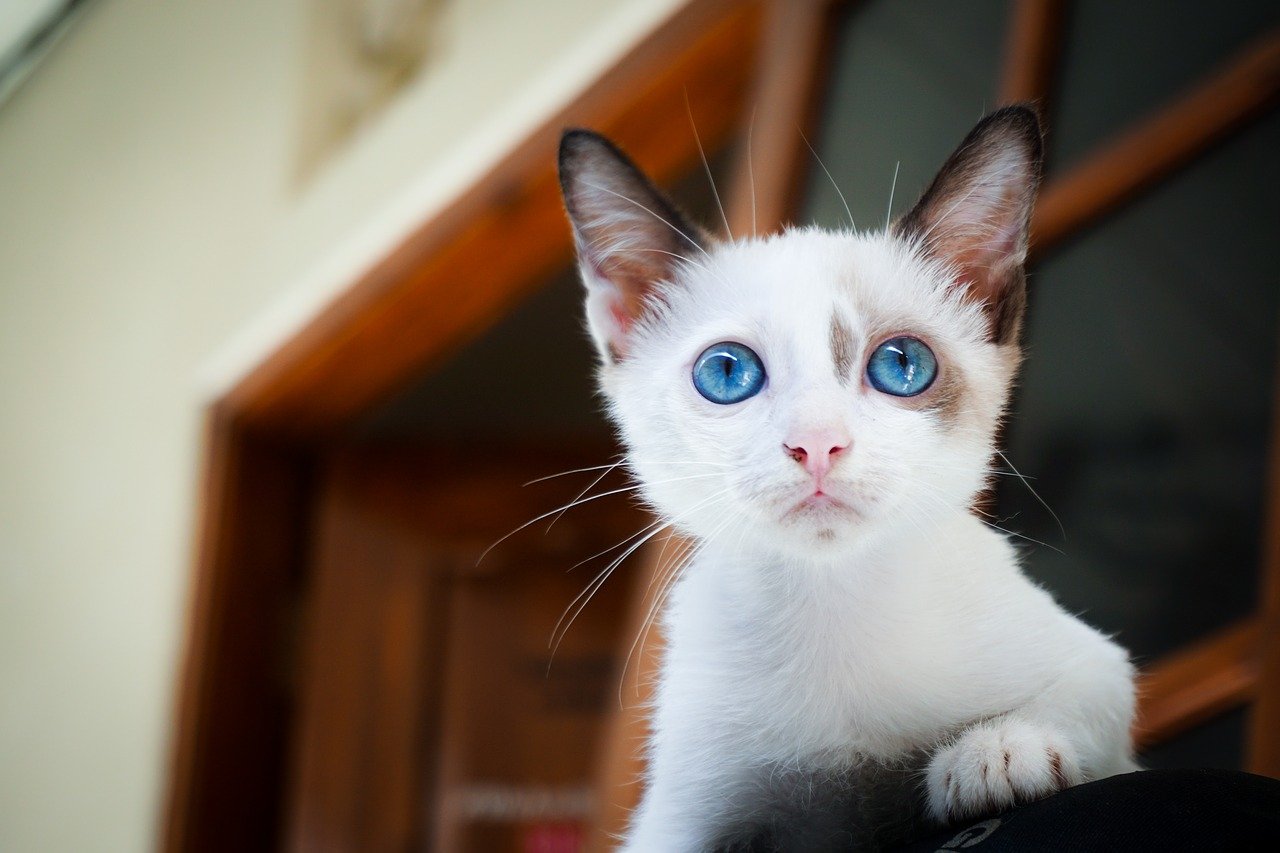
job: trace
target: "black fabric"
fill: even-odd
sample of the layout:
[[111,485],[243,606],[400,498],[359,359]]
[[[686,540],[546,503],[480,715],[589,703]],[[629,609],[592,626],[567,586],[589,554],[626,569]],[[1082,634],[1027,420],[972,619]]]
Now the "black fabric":
[[993,818],[958,825],[897,850],[901,853],[930,853],[962,850],[977,853],[1004,853],[1008,851],[1071,851],[1077,853],[1123,851],[1172,853],[1179,851],[1280,851],[1280,781],[1250,774],[1219,770],[1158,770],[1132,773],[1077,786],[1040,801],[1021,806]]

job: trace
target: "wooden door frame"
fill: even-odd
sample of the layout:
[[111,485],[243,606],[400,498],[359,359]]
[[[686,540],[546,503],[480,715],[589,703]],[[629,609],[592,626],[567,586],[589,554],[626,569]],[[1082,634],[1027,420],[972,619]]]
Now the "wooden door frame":
[[559,135],[565,126],[588,125],[619,139],[660,180],[671,180],[696,164],[699,147],[687,120],[671,121],[692,108],[703,143],[716,148],[738,131],[750,83],[762,16],[761,2],[734,0],[691,0],[619,60],[602,78],[518,143],[454,204],[422,225],[207,410],[194,573],[175,709],[160,846],[169,851],[272,849],[280,844],[288,743],[294,719],[289,657],[298,623],[297,601],[307,571],[307,543],[315,508],[312,484],[320,454],[357,418],[474,339],[569,260],[572,248],[561,210],[554,165]]
[[[481,333],[570,259],[571,245],[561,214],[553,164],[558,133],[567,125],[589,125],[623,141],[643,167],[667,181],[698,162],[698,143],[683,117],[691,103],[704,144],[716,148],[745,127],[755,68],[770,68],[770,57],[759,53],[767,0],[691,0],[583,93],[519,143],[460,199],[421,226],[207,410],[194,576],[176,702],[161,844],[167,850],[271,849],[282,837],[286,755],[293,718],[289,651],[297,629],[299,592],[306,579],[317,459],[343,429]],[[1270,33],[1205,86],[1118,138],[1081,166],[1049,184],[1035,220],[1038,251],[1079,231],[1271,106],[1276,102],[1277,36]],[[1147,679],[1147,706],[1161,707],[1165,688],[1182,699],[1201,690],[1224,659],[1243,667],[1244,675],[1215,693],[1218,704],[1247,701],[1258,682],[1258,646],[1230,632]],[[1042,55],[1056,48],[1056,0],[1022,0],[1004,92],[1044,97],[1053,62]],[[1269,639],[1269,685],[1255,714],[1255,732],[1280,730],[1280,656],[1274,651],[1280,618],[1280,472],[1273,480],[1265,567],[1268,595],[1259,634]],[[1280,744],[1273,738],[1255,744],[1254,767],[1280,773]],[[1204,712],[1203,702],[1195,700],[1166,727],[1171,732]],[[753,95],[767,101],[767,84]]]

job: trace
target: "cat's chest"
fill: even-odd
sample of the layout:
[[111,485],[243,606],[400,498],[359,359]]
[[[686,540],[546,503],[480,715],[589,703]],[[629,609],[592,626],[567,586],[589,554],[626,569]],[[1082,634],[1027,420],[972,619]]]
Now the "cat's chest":
[[779,754],[860,751],[883,757],[912,749],[950,722],[935,693],[939,673],[954,665],[950,652],[930,639],[930,633],[911,610],[887,603],[878,609],[853,600],[838,590],[814,590],[805,596],[771,603],[732,604],[733,594],[713,582],[688,584],[674,613],[670,677],[680,682],[677,692],[693,691],[715,707],[715,713],[731,715],[759,748]]

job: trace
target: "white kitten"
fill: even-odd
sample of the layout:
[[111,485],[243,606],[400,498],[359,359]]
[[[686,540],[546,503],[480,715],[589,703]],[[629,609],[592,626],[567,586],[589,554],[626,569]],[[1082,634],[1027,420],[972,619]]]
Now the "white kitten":
[[969,511],[986,478],[996,432],[1018,364],[1028,222],[1040,173],[1041,135],[1034,112],[1016,106],[991,114],[972,131],[913,210],[885,233],[858,234],[799,229],[768,238],[717,242],[689,223],[615,147],[590,131],[568,131],[561,144],[561,181],[579,252],[589,328],[601,354],[600,380],[647,501],[699,547],[672,589],[664,617],[668,645],[656,694],[647,789],[623,848],[647,853],[711,849],[783,832],[769,798],[785,787],[795,809],[815,801],[815,780],[837,781],[856,797],[862,768],[925,768],[923,790],[898,791],[937,820],[971,816],[1133,768],[1129,731],[1134,709],[1133,670],[1123,650],[1066,612],[1021,573],[1013,546]]

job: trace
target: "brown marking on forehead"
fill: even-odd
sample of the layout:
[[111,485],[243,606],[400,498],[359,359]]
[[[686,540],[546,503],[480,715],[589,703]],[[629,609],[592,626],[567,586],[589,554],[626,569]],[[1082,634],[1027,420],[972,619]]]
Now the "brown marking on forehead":
[[837,316],[833,316],[830,328],[830,342],[836,374],[840,380],[845,381],[849,380],[854,360],[854,342],[852,332],[844,321]]

